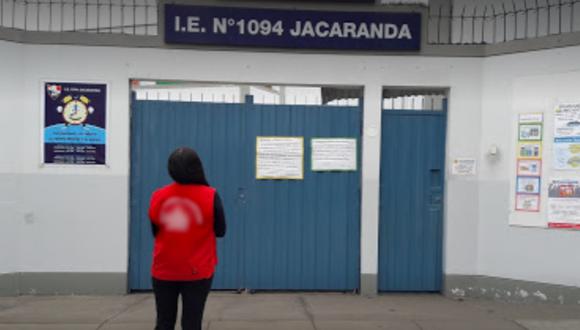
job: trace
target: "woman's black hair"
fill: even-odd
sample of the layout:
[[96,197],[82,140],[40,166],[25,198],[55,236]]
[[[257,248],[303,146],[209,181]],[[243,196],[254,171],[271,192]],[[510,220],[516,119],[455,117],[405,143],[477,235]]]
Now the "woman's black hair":
[[168,161],[168,168],[169,174],[174,181],[180,184],[193,184],[209,186],[209,184],[206,179],[201,160],[198,154],[193,149],[185,147],[180,147],[171,154]]

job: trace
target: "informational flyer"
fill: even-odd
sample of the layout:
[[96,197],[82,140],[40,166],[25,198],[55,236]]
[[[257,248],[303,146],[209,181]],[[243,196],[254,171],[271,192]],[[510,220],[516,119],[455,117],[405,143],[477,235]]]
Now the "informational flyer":
[[580,229],[580,181],[575,179],[554,179],[549,183],[548,198],[548,226],[551,228],[567,228]]
[[106,130],[107,102],[107,84],[85,83],[53,82],[44,82],[43,86],[44,102],[43,163],[48,164],[96,165],[106,165]]
[[357,171],[357,140],[354,138],[314,138],[311,140],[312,154],[312,171]]
[[304,141],[303,137],[262,137],[258,136],[256,144],[256,179],[275,179],[302,180],[304,177]]
[[523,113],[519,115],[519,124],[526,124],[543,123],[543,113]]
[[554,114],[554,128],[553,165],[556,170],[576,170],[580,169],[580,104],[561,104],[556,107]]
[[541,176],[542,165],[542,161],[540,160],[528,159],[520,159],[518,160],[517,161],[517,175],[520,176]]
[[461,176],[472,176],[476,174],[476,160],[472,158],[457,158],[452,161],[452,165],[451,170],[452,175]]

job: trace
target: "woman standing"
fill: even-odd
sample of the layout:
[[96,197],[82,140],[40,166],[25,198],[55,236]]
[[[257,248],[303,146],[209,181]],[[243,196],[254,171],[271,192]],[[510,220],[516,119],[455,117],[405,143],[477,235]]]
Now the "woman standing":
[[153,255],[152,273],[153,289],[155,296],[157,315],[156,330],[174,330],[177,316],[178,296],[182,298],[182,317],[181,324],[183,330],[201,330],[204,307],[210,290],[214,272],[217,262],[216,237],[224,237],[226,227],[222,203],[215,189],[209,186],[205,176],[201,160],[195,151],[189,148],[182,147],[174,151],[169,158],[168,165],[169,174],[175,182],[159,189],[152,194],[149,213],[155,240]]

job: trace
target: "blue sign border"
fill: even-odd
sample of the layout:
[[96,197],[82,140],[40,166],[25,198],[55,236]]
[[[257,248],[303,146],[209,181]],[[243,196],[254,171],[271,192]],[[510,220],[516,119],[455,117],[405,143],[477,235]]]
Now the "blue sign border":
[[355,12],[273,9],[165,4],[165,43],[170,44],[183,44],[248,47],[300,49],[371,50],[380,51],[418,51],[421,45],[421,13],[365,12]]

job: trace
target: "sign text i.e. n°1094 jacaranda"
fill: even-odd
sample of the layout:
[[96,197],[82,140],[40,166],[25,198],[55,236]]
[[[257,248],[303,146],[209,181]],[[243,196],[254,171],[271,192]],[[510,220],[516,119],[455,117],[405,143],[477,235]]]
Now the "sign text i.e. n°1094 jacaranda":
[[231,46],[245,46],[275,48],[372,50],[410,51],[420,49],[421,25],[421,13],[352,12],[266,9],[227,7],[193,6],[165,4],[165,43]]

